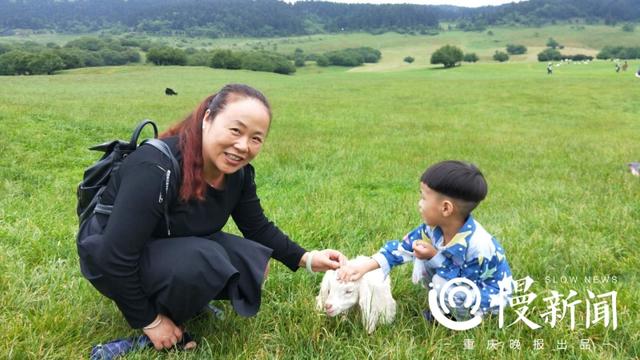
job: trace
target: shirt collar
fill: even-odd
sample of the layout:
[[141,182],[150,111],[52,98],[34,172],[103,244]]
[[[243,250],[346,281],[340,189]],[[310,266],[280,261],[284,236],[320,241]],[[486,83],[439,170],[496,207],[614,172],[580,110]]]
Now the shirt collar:
[[[445,249],[451,247],[455,244],[459,244],[466,247],[468,244],[470,239],[473,235],[476,229],[476,224],[473,217],[470,213],[464,223],[450,242],[444,247]],[[433,229],[434,240],[439,242],[444,241],[442,229],[438,226]]]

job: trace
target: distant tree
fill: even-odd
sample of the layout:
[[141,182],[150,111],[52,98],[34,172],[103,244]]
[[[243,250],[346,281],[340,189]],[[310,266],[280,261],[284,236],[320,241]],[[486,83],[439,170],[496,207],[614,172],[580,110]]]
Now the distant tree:
[[102,58],[97,53],[97,52],[86,51],[85,50],[84,55],[83,61],[86,67],[92,67],[103,66],[104,62]]
[[187,55],[187,66],[210,66],[211,64],[212,53],[206,50],[197,50],[195,51],[185,51]]
[[381,57],[381,53],[379,50],[369,47],[361,47],[359,48],[350,48],[328,52],[322,55],[328,60],[331,65],[340,66],[359,66],[365,63],[377,63]]
[[405,62],[409,64],[413,63],[415,59],[413,58],[414,57],[408,56],[404,58],[404,62]]
[[225,50],[215,50],[211,56],[210,62],[210,66],[214,68],[227,69],[242,69],[242,59],[241,55],[230,50],[223,49]]
[[127,55],[123,52],[119,52],[109,49],[104,49],[97,52],[98,55],[101,56],[105,65],[123,65],[127,63],[128,59]]
[[508,44],[506,47],[507,53],[511,55],[517,55],[524,54],[528,51],[527,50],[526,46],[517,44]]
[[0,75],[25,75],[29,74],[29,63],[33,55],[27,52],[19,50],[13,50],[0,55]]
[[359,48],[348,49],[346,50],[351,50],[356,52],[360,54],[363,58],[364,63],[377,63],[381,58],[381,52],[378,50],[371,47],[361,47]]
[[488,30],[490,31],[487,31],[487,35],[491,36],[495,35],[494,34],[492,30]]
[[493,56],[493,59],[500,62],[504,62],[509,60],[509,55],[505,52],[497,50],[496,50]]
[[295,66],[284,56],[278,53],[262,51],[253,51],[242,54],[242,68],[255,71],[260,71],[273,72],[283,74],[293,74],[296,70]]
[[304,67],[305,65],[305,56],[303,50],[299,48],[296,48],[293,55],[294,65],[297,67]]
[[593,56],[590,56],[582,54],[576,54],[574,55],[562,55],[562,58],[565,59],[570,59],[574,61],[580,61],[589,60],[589,61],[593,60]]
[[30,59],[27,65],[29,69],[29,74],[45,74],[50,75],[59,70],[63,69],[64,64],[61,58],[52,51],[43,51],[33,55]]
[[445,68],[453,67],[463,59],[463,54],[462,50],[455,46],[449,45],[445,45],[434,52],[431,57],[430,64],[443,64]]
[[480,61],[479,60],[478,56],[474,53],[465,53],[463,57],[463,61],[468,62],[474,63],[478,61]]
[[606,46],[595,56],[599,59],[635,59],[640,58],[640,47],[635,47],[613,46]]
[[12,50],[13,49],[9,44],[1,43],[0,44],[0,55],[1,55]]
[[305,61],[317,61],[319,56],[318,54],[306,54],[304,58]]
[[326,54],[326,56],[329,60],[332,65],[341,66],[349,66],[349,67],[362,65],[364,63],[364,59],[358,54],[354,52],[338,51],[334,51]]
[[127,62],[132,63],[137,63],[141,61],[141,56],[139,51],[130,48],[123,51],[122,54],[127,58]]
[[60,49],[56,49],[56,54],[62,59],[63,63],[63,69],[69,69],[80,68],[85,66],[84,58],[85,56],[83,50],[77,49],[62,48]]
[[156,48],[151,48],[147,54],[147,61],[152,63],[156,65],[186,65],[187,61],[187,57],[184,51],[180,49],[168,47],[160,47]]
[[544,50],[538,54],[538,61],[544,62],[545,61],[559,61],[563,59],[562,55],[558,50],[552,49],[549,48]]
[[634,25],[630,23],[627,23],[622,26],[622,30],[626,32],[633,32],[635,30],[635,26]]
[[560,44],[554,39],[553,38],[549,38],[546,44],[546,46],[552,48],[552,49],[556,49]]
[[91,51],[97,51],[103,49],[106,45],[105,41],[99,38],[93,37],[85,36],[71,41],[66,44],[65,43],[65,47],[73,47]]
[[316,63],[318,66],[325,67],[330,65],[330,62],[328,58],[324,55],[321,55],[317,57]]

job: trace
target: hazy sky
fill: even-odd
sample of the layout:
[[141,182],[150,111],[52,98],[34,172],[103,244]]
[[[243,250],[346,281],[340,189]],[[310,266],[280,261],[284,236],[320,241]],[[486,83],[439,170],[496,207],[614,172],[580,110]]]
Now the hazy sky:
[[[380,4],[384,3],[389,4],[398,4],[407,3],[429,5],[440,5],[444,4],[468,7],[476,7],[488,5],[498,5],[513,2],[518,2],[522,0],[327,0],[332,2],[349,3],[363,3]],[[290,3],[295,2],[295,0],[286,0]]]

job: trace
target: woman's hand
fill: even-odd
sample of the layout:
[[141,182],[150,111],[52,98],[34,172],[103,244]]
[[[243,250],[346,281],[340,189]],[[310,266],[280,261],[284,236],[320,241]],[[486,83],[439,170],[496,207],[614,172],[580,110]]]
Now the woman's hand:
[[157,325],[143,330],[144,334],[146,334],[152,342],[156,350],[169,349],[176,345],[182,338],[182,330],[174,324],[172,320],[164,315],[159,314],[154,321],[150,325],[160,321]]
[[324,272],[328,270],[333,270],[337,269],[342,265],[346,263],[347,259],[341,252],[331,249],[327,249],[323,250],[315,251],[305,253],[301,259],[299,265],[301,267],[308,267],[308,261],[311,260],[310,268],[314,272]]

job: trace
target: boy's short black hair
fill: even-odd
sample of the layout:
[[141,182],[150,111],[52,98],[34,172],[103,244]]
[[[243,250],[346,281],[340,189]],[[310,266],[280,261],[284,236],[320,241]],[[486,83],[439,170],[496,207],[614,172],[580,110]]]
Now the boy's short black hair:
[[463,216],[465,217],[486,197],[488,190],[488,186],[482,172],[473,164],[460,161],[450,160],[437,163],[429,167],[423,174],[420,181],[433,190],[439,193],[457,200]]

